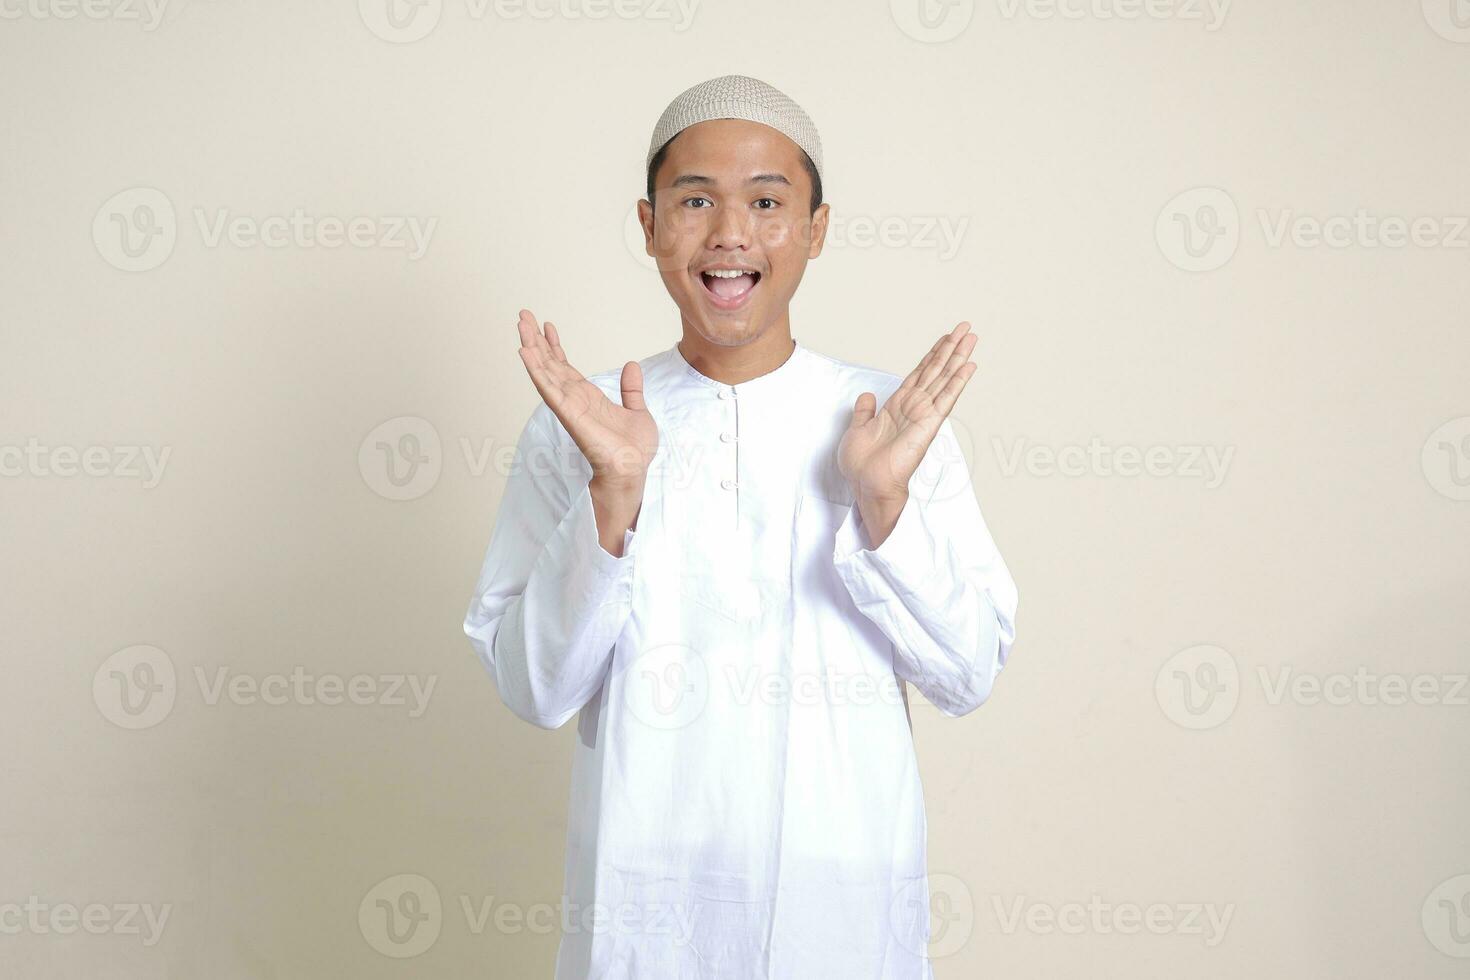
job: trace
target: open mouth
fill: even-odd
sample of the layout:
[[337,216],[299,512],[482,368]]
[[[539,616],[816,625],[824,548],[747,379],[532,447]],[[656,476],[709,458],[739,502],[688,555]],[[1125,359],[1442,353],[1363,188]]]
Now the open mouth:
[[708,297],[713,305],[723,310],[737,309],[745,303],[761,279],[761,274],[752,270],[738,269],[712,269],[700,273],[700,279]]

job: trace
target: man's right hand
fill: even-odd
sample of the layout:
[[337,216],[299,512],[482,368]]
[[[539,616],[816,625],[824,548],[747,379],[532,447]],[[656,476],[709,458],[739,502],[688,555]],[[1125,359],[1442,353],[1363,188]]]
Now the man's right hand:
[[621,405],[616,404],[569,363],[553,323],[546,321],[544,332],[531,312],[522,308],[518,324],[521,346],[519,354],[537,391],[568,432],[594,470],[590,485],[602,544],[609,553],[620,556],[624,532],[633,526],[640,508],[646,476],[658,447],[660,433],[644,402],[642,373],[637,361],[626,362],[621,373]]

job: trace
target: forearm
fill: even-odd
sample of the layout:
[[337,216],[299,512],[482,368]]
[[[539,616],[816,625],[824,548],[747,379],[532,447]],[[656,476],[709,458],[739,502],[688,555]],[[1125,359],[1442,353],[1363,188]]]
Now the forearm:
[[[918,500],[908,498],[894,519],[880,505],[855,505],[857,520],[850,516],[839,529],[835,552],[836,566],[859,611],[875,622],[894,644],[895,674],[912,683],[946,714],[959,715],[974,709],[987,698],[1013,638],[1014,584],[979,521],[971,496],[941,514],[919,506]],[[874,521],[885,521],[875,533],[864,527],[872,512]],[[878,539],[869,547],[866,537]]]
[[[502,525],[506,539],[492,542],[490,556],[465,621],[465,631],[494,679],[503,701],[519,716],[542,727],[556,727],[579,708],[598,687],[616,641],[630,613],[633,556],[622,553],[631,536],[626,526],[611,550],[600,544],[590,487],[584,486],[548,537],[523,540],[513,537],[523,525],[510,519]],[[612,511],[627,504],[613,503]]]

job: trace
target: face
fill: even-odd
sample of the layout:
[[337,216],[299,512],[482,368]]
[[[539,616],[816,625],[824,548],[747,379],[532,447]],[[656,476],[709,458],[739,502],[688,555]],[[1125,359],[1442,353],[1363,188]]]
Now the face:
[[638,207],[648,254],[656,259],[664,284],[681,311],[684,324],[715,345],[738,346],[752,342],[774,327],[789,326],[789,303],[802,278],[808,260],[820,255],[827,224],[828,205],[810,211],[812,187],[798,145],[773,128],[742,120],[710,120],[686,128],[672,140],[654,180],[656,207],[640,200]]

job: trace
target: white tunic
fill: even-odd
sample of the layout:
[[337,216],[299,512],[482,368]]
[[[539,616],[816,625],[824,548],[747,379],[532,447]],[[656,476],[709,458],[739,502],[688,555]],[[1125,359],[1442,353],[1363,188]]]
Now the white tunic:
[[[578,713],[556,980],[929,980],[924,803],[901,677],[950,717],[973,710],[986,699],[1013,643],[1017,590],[981,515],[951,421],[946,419],[910,485],[910,497],[889,537],[873,551],[835,455],[859,393],[874,391],[880,408],[902,377],[833,359],[797,344],[787,362],[765,375],[731,387],[698,373],[674,346],[641,361],[647,404],[661,435],[639,515],[618,558],[599,544],[588,482],[593,470],[548,406],[538,404],[523,432],[464,628],[510,710],[536,726],[555,729]],[[619,403],[619,369],[588,378]]]

